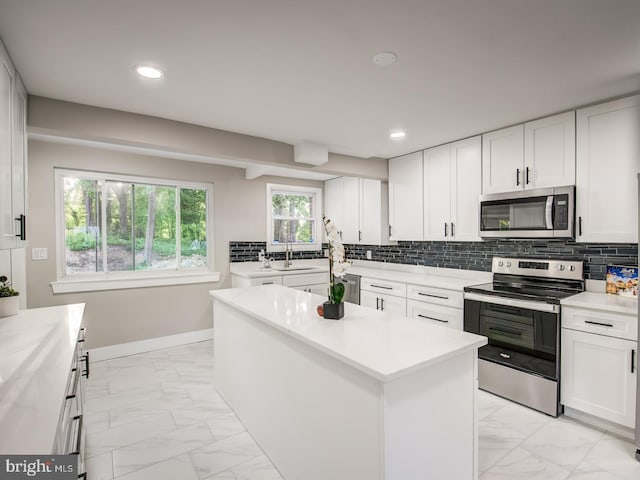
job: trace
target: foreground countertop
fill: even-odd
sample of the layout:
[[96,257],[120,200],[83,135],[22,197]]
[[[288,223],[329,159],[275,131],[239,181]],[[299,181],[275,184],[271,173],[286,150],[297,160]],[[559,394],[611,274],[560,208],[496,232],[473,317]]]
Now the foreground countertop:
[[22,310],[17,315],[0,319],[0,419],[0,454],[51,454],[59,417],[65,397],[66,389],[84,311],[84,303],[62,306]]
[[582,308],[601,310],[631,315],[638,315],[638,300],[611,294],[586,291],[561,300],[561,305]]
[[354,367],[383,382],[390,381],[461,353],[479,348],[487,343],[486,337],[476,335],[385,312],[381,312],[349,303],[345,303],[345,317],[340,320],[327,320],[317,314],[316,307],[324,302],[324,297],[276,285],[268,285],[245,288],[214,290],[210,292],[214,299],[229,305],[265,323]]

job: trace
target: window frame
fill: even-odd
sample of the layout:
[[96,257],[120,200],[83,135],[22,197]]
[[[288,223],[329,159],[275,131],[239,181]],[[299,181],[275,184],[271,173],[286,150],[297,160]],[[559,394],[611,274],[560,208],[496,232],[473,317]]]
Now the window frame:
[[[118,289],[125,288],[218,281],[221,275],[214,271],[214,214],[213,184],[116,173],[75,169],[54,168],[55,216],[57,268],[57,281],[51,283],[54,293]],[[66,270],[66,258],[64,177],[71,177],[103,182],[112,181],[134,184],[142,184],[180,188],[205,190],[207,197],[207,266],[202,268],[183,270],[180,262],[176,262],[175,269],[85,272],[69,274]],[[106,204],[103,190],[101,205],[101,242],[105,242],[106,234],[104,227]],[[180,244],[176,238],[177,249]],[[177,215],[180,215],[178,204]]]
[[322,201],[322,189],[317,187],[294,185],[266,183],[266,217],[267,221],[266,229],[267,233],[266,238],[266,252],[284,252],[286,245],[273,242],[273,226],[272,197],[274,193],[309,194],[314,197],[313,204],[313,213],[311,217],[315,220],[314,224],[314,243],[305,244],[291,243],[293,251],[322,251]]

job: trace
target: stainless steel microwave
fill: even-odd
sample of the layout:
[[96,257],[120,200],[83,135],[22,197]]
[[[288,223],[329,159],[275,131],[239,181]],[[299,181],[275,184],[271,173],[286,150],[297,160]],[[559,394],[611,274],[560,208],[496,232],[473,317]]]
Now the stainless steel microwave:
[[550,188],[526,190],[515,192],[481,195],[480,200],[480,237],[485,238],[574,238],[575,202],[575,187],[571,186]]

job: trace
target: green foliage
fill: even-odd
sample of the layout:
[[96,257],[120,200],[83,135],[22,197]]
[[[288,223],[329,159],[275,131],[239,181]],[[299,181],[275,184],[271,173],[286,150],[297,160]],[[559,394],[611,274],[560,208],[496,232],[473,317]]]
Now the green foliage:
[[311,218],[313,214],[313,197],[303,194],[276,193],[272,195],[272,210],[274,218],[274,239],[283,243],[286,241],[292,241],[298,243],[311,243],[313,240],[313,228],[314,222]]
[[330,286],[330,297],[331,303],[342,303],[345,293],[345,285],[341,282],[337,282]]
[[91,249],[96,249],[96,238],[95,234],[93,234],[82,232],[67,231],[66,236],[66,243],[68,248],[72,251],[79,251]]
[[7,297],[18,296],[20,292],[18,292],[12,288],[6,276],[0,276],[0,297]]

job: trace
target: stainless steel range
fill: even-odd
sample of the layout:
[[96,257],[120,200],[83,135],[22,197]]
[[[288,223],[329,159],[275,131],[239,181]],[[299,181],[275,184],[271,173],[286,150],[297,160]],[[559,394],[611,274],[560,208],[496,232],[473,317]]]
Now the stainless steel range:
[[492,266],[493,283],[465,287],[464,299],[464,330],[488,337],[488,345],[479,349],[478,375],[480,388],[523,404],[553,416],[561,413],[559,393],[560,373],[560,300],[584,290],[583,262],[540,259],[527,259],[494,257]]

